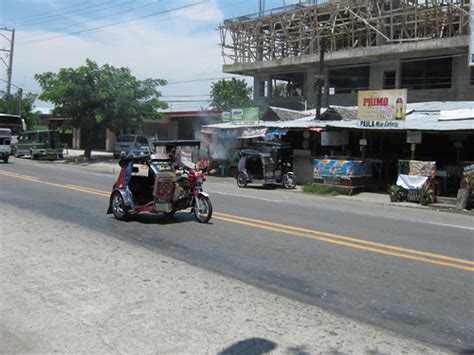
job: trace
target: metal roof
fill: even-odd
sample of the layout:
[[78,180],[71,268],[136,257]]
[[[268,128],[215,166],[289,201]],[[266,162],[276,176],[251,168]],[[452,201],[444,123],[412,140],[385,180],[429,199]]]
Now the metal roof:
[[392,126],[378,127],[360,127],[360,120],[339,121],[328,123],[327,127],[354,129],[381,130],[394,131],[400,130],[427,131],[438,131],[442,132],[457,131],[474,131],[474,101],[457,101],[453,102],[424,102],[407,104],[407,113],[405,121],[395,121],[399,127]]
[[[269,128],[292,129],[323,128],[327,127],[338,128],[372,130],[402,131],[409,130],[450,132],[448,131],[474,131],[474,101],[458,101],[454,102],[427,102],[407,104],[407,113],[405,121],[388,121],[396,123],[397,127],[392,126],[360,127],[360,120],[352,119],[332,120],[327,120],[315,121],[314,115],[298,119],[287,121],[262,121],[258,123],[238,124],[232,122],[202,126],[211,130],[218,129],[259,128]],[[347,107],[340,112],[354,111],[357,107]],[[354,118],[351,113],[350,118]]]

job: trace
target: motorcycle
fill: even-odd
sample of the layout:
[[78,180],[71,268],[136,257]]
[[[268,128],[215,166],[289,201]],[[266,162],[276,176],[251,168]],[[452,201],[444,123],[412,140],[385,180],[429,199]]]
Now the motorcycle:
[[[169,155],[165,153],[152,154],[142,151],[133,151],[119,160],[121,171],[113,187],[109,202],[108,214],[113,214],[117,220],[128,220],[131,215],[142,212],[155,213],[162,213],[170,217],[178,211],[190,208],[197,221],[201,223],[206,223],[211,219],[213,210],[209,195],[202,188],[205,177],[202,172],[185,167],[175,170]],[[165,141],[154,144],[168,148],[174,148],[182,146],[190,146],[199,147],[200,141]],[[139,164],[147,170],[147,175],[140,175]]]

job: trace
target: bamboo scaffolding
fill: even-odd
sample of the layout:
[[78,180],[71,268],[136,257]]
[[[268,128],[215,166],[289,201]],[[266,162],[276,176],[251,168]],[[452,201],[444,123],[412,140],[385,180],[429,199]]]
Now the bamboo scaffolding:
[[286,58],[319,53],[321,42],[325,41],[327,51],[336,51],[401,43],[469,35],[469,0],[336,0],[323,4],[304,7],[276,14],[253,18],[248,17],[225,21],[220,27],[220,44],[225,64],[241,64],[275,60]]

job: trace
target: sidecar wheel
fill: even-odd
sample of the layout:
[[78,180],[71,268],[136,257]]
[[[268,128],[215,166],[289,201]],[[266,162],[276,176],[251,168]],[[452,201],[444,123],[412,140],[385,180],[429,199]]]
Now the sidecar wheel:
[[239,172],[236,178],[238,187],[243,188],[245,188],[246,187],[248,182],[247,179],[246,174],[242,173],[244,172]]
[[125,204],[125,202],[122,196],[119,192],[114,192],[112,196],[112,209],[114,216],[117,220],[121,220],[124,221],[128,219],[130,215],[128,211],[128,207]]
[[212,204],[209,198],[204,196],[198,196],[196,198],[193,210],[196,220],[201,223],[206,223],[211,219],[213,210],[212,205]]
[[286,173],[285,175],[284,173],[282,180],[282,184],[285,189],[294,189],[296,186],[296,176],[292,173]]

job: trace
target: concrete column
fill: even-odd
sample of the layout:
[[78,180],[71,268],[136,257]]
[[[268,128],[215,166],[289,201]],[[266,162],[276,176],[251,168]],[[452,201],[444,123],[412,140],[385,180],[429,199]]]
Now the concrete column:
[[453,58],[452,77],[452,89],[455,97],[459,100],[463,100],[470,101],[474,100],[474,92],[473,88],[470,84],[470,67],[467,65],[468,61],[467,55]]
[[[304,94],[304,98],[307,102],[307,109],[314,109],[316,106],[316,99],[315,80],[315,76],[317,72],[316,66],[307,69],[305,76]],[[324,99],[323,102],[325,102]]]
[[392,68],[390,67],[385,66],[382,64],[378,62],[372,62],[370,65],[370,69],[369,88],[372,90],[378,90],[383,89],[383,81],[384,71],[392,70]]
[[265,91],[264,83],[265,85],[263,77],[259,75],[256,75],[254,78],[254,91],[253,89],[254,100],[257,101],[262,97],[264,96],[264,89]]

